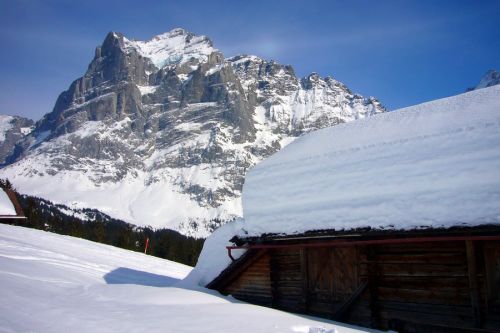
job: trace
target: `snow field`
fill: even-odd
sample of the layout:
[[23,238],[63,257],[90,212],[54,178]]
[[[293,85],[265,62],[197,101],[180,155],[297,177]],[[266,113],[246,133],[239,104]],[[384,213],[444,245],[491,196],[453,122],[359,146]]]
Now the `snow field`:
[[[300,316],[240,302],[196,285],[197,275],[180,282],[191,271],[191,267],[154,257],[76,238],[20,227],[0,225],[0,297],[0,332],[202,332],[267,332],[347,333],[354,332],[371,332],[375,331],[308,317]],[[217,253],[204,253],[209,256]]]

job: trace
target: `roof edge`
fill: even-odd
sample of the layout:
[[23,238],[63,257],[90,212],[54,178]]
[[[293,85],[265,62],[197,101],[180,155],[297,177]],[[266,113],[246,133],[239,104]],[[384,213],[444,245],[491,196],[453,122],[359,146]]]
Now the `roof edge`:
[[259,236],[244,237],[234,236],[230,241],[239,246],[246,244],[260,244],[272,242],[289,242],[306,240],[311,241],[325,239],[372,239],[376,238],[381,239],[387,238],[410,237],[426,236],[430,237],[435,236],[455,236],[468,235],[472,236],[481,235],[487,235],[493,233],[500,234],[500,224],[492,224],[484,224],[476,226],[457,226],[436,228],[432,227],[413,229],[378,229],[369,227],[346,230],[337,230],[329,229],[308,231],[303,233],[291,234],[263,234]]

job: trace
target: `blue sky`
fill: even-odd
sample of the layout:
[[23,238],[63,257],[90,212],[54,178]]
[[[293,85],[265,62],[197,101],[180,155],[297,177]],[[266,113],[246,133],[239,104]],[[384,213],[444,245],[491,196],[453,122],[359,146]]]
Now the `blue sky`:
[[367,96],[377,96],[390,110],[460,93],[468,87],[475,85],[488,69],[500,69],[500,1],[475,0],[465,1],[456,0],[382,1],[214,1],[142,1],[0,0],[0,113],[23,115],[36,120],[51,110],[59,93],[66,89],[72,81],[84,73],[94,54],[95,47],[101,43],[108,31],[121,31],[129,38],[148,39],[157,34],[179,27],[210,37],[226,57],[242,53],[253,54],[285,64],[291,64],[300,77],[316,71],[323,76],[332,76],[348,85],[352,90]]

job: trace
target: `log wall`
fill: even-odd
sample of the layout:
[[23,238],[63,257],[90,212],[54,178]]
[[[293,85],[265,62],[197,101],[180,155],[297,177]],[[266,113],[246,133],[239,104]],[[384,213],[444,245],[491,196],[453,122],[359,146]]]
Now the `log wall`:
[[500,242],[477,242],[454,241],[343,247],[306,248],[288,248],[272,249],[250,266],[222,291],[240,299],[298,313],[304,313],[364,326],[382,329],[392,329],[402,332],[500,332]]
[[252,303],[261,305],[272,306],[271,282],[270,267],[270,256],[266,253],[254,262],[247,268],[222,291],[226,294],[230,294],[236,298],[242,300]]

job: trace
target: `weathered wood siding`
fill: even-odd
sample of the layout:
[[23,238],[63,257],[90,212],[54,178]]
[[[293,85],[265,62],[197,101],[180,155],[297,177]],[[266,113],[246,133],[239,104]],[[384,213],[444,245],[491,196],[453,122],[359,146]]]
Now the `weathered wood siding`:
[[466,248],[464,242],[453,242],[381,245],[361,248],[359,259],[360,278],[368,280],[370,286],[367,293],[363,295],[358,307],[364,308],[362,312],[370,317],[358,318],[364,323],[369,321],[371,326],[394,329],[406,332],[437,332],[445,330],[442,326],[469,328],[474,328],[474,320],[469,285]]
[[301,270],[300,251],[298,250],[275,250],[271,252],[271,281],[272,291],[273,307],[294,312],[302,312],[305,310],[305,306],[303,298],[304,293],[303,290]]
[[500,242],[484,242],[483,247],[484,264],[485,270],[484,272],[486,285],[486,299],[485,301],[487,310],[487,314],[484,321],[484,327],[493,328],[500,332]]
[[224,288],[223,293],[230,294],[236,298],[245,301],[256,304],[271,306],[272,304],[272,299],[270,273],[270,255],[266,253],[263,255],[250,266],[247,268],[230,284]]
[[308,296],[306,312],[312,314],[324,317],[331,317],[351,295],[357,287],[359,283],[357,266],[352,263],[356,262],[357,252],[355,247],[329,248],[307,249],[305,251],[307,258],[307,292]]
[[355,324],[384,329],[393,329],[403,332],[500,332],[500,242],[476,242],[454,241],[343,247],[273,249],[245,270],[225,291],[240,299],[289,311],[336,319]]

